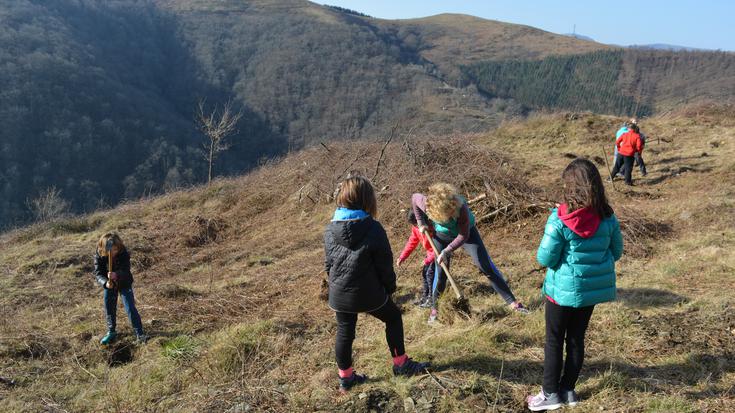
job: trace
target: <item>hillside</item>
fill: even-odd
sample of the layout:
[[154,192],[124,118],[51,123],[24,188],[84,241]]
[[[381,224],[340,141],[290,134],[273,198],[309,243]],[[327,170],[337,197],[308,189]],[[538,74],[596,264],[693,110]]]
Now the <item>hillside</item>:
[[[543,276],[534,260],[547,212],[544,205],[555,200],[557,176],[572,156],[587,156],[602,166],[601,144],[610,147],[611,136],[622,118],[568,112],[505,124],[495,132],[461,136],[441,144],[398,134],[380,155],[383,143],[364,141],[306,149],[245,175],[88,215],[20,229],[0,236],[0,306],[8,310],[0,321],[0,411],[368,411],[372,409],[432,411],[519,411],[526,395],[539,388],[543,355],[543,318],[539,288]],[[606,187],[624,228],[626,252],[618,267],[619,300],[596,308],[588,339],[588,355],[579,386],[582,402],[577,411],[694,412],[726,412],[735,409],[735,338],[734,231],[735,129],[733,108],[708,106],[644,120],[642,128],[650,137],[646,152],[649,175],[631,189]],[[440,325],[426,326],[426,313],[410,305],[419,285],[420,260],[415,257],[400,272],[396,300],[403,305],[408,353],[434,362],[433,378],[393,379],[384,352],[382,326],[373,319],[360,319],[355,347],[357,366],[374,380],[345,397],[337,394],[332,348],[335,325],[332,312],[318,299],[322,278],[322,231],[333,209],[329,198],[339,177],[350,170],[363,170],[380,187],[379,214],[396,252],[409,234],[402,213],[411,192],[441,178],[458,184],[470,199],[485,192],[488,196],[472,206],[479,217],[513,202],[509,212],[481,222],[479,229],[499,267],[533,311],[526,317],[508,313],[463,255],[457,258],[454,271],[471,302],[472,314],[467,320],[443,304]],[[121,309],[118,315],[123,341],[108,351],[96,344],[104,330],[100,293],[90,277],[92,248],[99,234],[110,229],[118,230],[132,250],[136,296],[151,342],[136,347]]]
[[380,20],[375,23],[396,30],[399,38],[406,44],[415,45],[423,58],[437,65],[442,74],[452,80],[458,79],[461,75],[460,66],[487,60],[538,59],[553,55],[576,54],[609,49],[606,45],[544,31],[533,27],[484,19],[474,16],[458,14],[442,14],[425,18],[388,21]]
[[[48,2],[20,0],[0,3],[0,119],[2,123],[0,154],[0,231],[35,220],[29,204],[50,188],[56,188],[73,213],[85,212],[200,183],[208,176],[201,149],[203,141],[193,119],[198,101],[204,99],[210,111],[230,100],[243,115],[229,149],[215,162],[215,175],[233,176],[253,168],[268,159],[323,142],[384,136],[397,124],[400,130],[438,137],[449,134],[487,131],[506,121],[542,109],[590,110],[612,114],[654,113],[701,100],[728,101],[733,96],[731,54],[652,54],[644,52],[620,59],[608,70],[595,65],[578,73],[568,71],[569,60],[586,61],[585,53],[617,53],[602,45],[523,26],[450,13],[420,19],[389,21],[318,5],[304,0],[120,0],[103,2],[67,0]],[[584,87],[561,97],[538,91],[539,79],[573,90],[578,83]],[[536,81],[506,73],[519,65]],[[538,65],[563,69],[539,76]],[[603,87],[605,94],[586,86],[591,83]]]
[[510,59],[485,61],[461,66],[467,81],[478,86],[480,91],[491,97],[515,100],[531,109],[565,110],[588,110],[598,113],[643,116],[675,110],[681,106],[699,102],[732,102],[735,97],[735,53],[723,52],[681,52],[627,49],[597,51],[589,53],[548,56],[542,59]]

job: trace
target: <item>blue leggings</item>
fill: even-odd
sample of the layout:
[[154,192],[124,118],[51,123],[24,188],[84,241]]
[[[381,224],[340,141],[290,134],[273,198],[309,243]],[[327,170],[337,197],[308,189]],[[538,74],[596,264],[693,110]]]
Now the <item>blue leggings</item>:
[[[462,247],[471,257],[475,266],[488,278],[493,289],[509,304],[513,303],[516,299],[504,278],[491,259],[475,226],[470,229],[468,240]],[[437,233],[434,239],[441,252],[454,238],[447,235]],[[439,266],[437,272],[443,272]],[[449,260],[447,260],[447,268],[449,268]]]
[[108,331],[112,332],[116,331],[116,321],[118,294],[122,297],[123,304],[136,335],[142,335],[143,333],[141,318],[135,306],[135,301],[132,287],[124,289],[104,289],[104,302]]

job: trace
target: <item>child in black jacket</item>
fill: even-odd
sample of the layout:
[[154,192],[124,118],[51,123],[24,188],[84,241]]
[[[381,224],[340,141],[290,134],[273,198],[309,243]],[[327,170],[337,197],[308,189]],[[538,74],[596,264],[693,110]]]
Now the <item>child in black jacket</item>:
[[376,198],[371,184],[365,177],[355,176],[347,179],[341,183],[336,198],[337,209],[331,222],[327,227],[324,235],[326,271],[329,275],[329,306],[336,312],[337,330],[335,350],[340,380],[340,390],[344,392],[356,384],[363,383],[368,377],[355,373],[352,364],[352,349],[358,313],[367,313],[383,321],[386,326],[386,338],[393,361],[393,374],[410,376],[422,372],[429,364],[412,361],[405,353],[402,317],[401,312],[389,297],[396,289],[396,275],[393,268],[392,252],[385,230],[374,218],[377,211]]
[[[139,342],[144,343],[147,338],[144,333],[140,316],[136,307],[132,287],[133,279],[130,269],[130,256],[120,237],[115,233],[106,233],[99,239],[94,259],[94,275],[98,284],[104,288],[104,303],[108,332],[101,340],[100,344],[107,345],[116,340],[116,319],[118,294],[122,296],[123,304]],[[108,268],[111,260],[112,268]]]

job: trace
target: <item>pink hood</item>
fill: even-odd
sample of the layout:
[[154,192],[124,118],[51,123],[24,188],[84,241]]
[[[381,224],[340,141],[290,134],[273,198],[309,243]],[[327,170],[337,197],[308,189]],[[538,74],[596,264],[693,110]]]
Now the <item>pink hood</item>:
[[601,220],[598,214],[590,207],[579,209],[568,214],[566,204],[560,204],[556,213],[563,223],[575,233],[584,238],[590,238],[595,234],[600,224]]

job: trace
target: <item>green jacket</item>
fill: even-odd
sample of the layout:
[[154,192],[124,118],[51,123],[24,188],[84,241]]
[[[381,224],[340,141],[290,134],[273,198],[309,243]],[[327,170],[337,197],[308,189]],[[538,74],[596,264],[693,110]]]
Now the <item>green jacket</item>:
[[614,300],[616,296],[615,262],[621,257],[623,250],[622,236],[617,218],[613,215],[599,222],[599,227],[591,236],[584,238],[573,231],[558,216],[557,209],[553,209],[545,227],[544,235],[537,252],[537,259],[540,264],[548,268],[543,286],[542,292],[554,300],[558,305],[579,308]]

